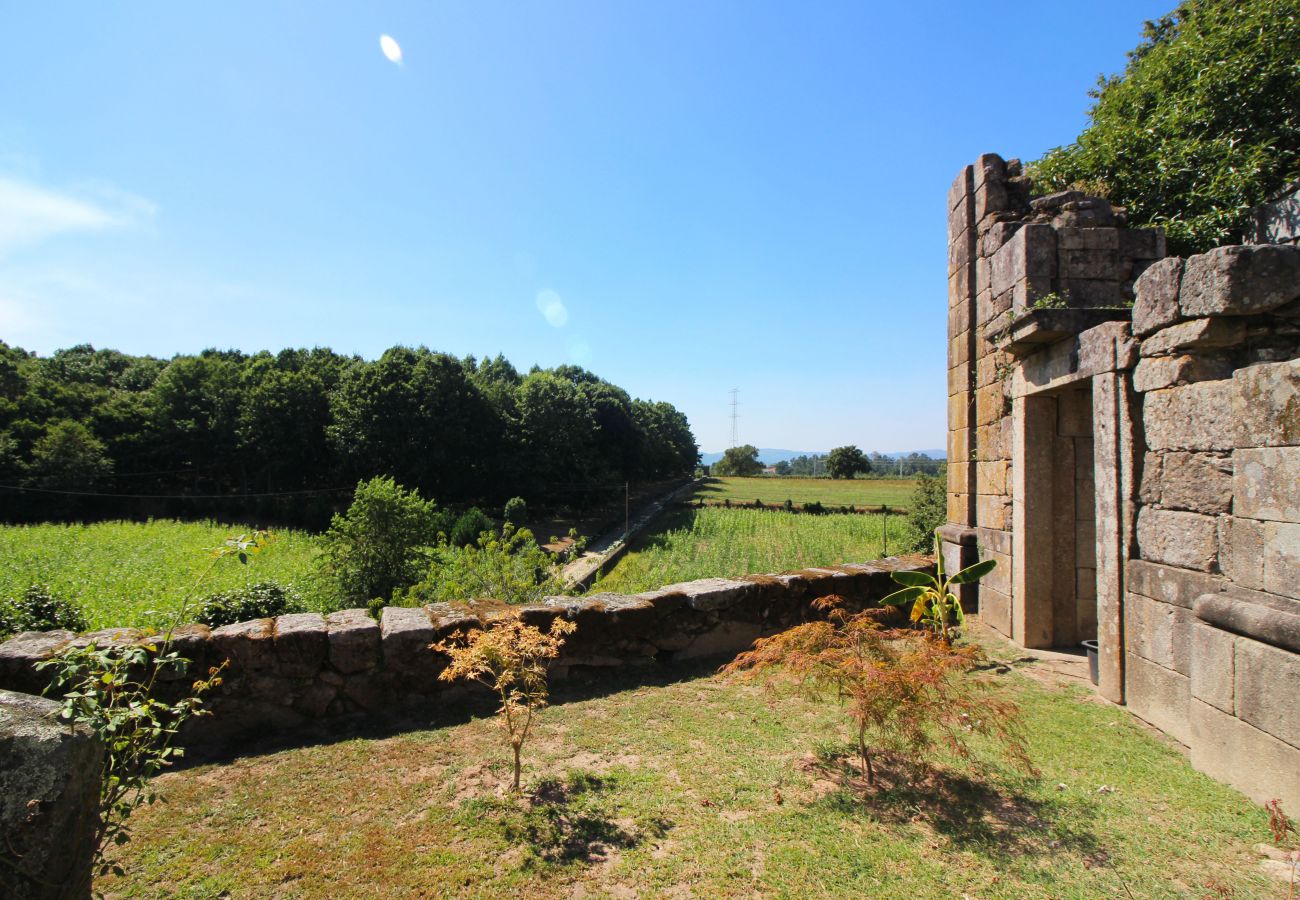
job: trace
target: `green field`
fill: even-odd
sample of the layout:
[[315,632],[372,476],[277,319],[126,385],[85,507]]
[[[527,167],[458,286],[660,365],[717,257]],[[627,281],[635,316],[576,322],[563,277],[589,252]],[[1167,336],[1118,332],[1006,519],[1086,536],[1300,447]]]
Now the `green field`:
[[712,666],[670,667],[653,673],[609,670],[597,691],[558,687],[524,750],[525,800],[503,798],[511,754],[493,717],[394,734],[336,739],[297,748],[245,747],[242,759],[168,773],[154,782],[166,802],[144,807],[133,817],[134,839],[111,853],[127,875],[100,879],[95,887],[109,897],[156,898],[530,897],[1158,898],[1287,896],[1286,885],[1263,880],[1250,847],[1269,838],[1265,813],[1242,795],[1193,770],[1185,758],[1123,711],[1076,687],[1046,687],[1022,675],[1024,652],[1003,643],[1004,685],[1024,707],[1031,757],[1042,775],[1031,779],[994,763],[980,770],[935,753],[938,774],[872,794],[842,780],[834,761],[852,745],[842,706],[711,677]]
[[695,496],[710,503],[728,500],[733,503],[752,503],[757,499],[768,505],[782,505],[787,498],[797,505],[818,501],[828,507],[853,506],[859,508],[887,504],[891,507],[907,507],[916,484],[914,478],[836,480],[824,478],[734,477],[719,477],[710,479],[698,489]]
[[[83,525],[0,526],[0,599],[16,596],[35,583],[47,584],[56,595],[77,601],[93,628],[159,626],[168,622],[198,578],[212,563],[211,551],[227,538],[248,530],[247,526],[161,520],[144,523],[112,522]],[[287,530],[275,532],[277,541],[245,567],[232,558],[218,561],[200,590],[207,594],[259,580],[273,580],[296,587],[311,602],[308,580],[315,548],[306,532]]]
[[[592,590],[598,591],[638,592],[681,581],[757,573],[774,573],[812,566],[867,561],[884,556],[883,515],[831,514],[819,516],[762,510],[677,507],[661,517],[634,542],[630,551]],[[889,553],[904,552],[912,539],[901,516],[889,516]]]

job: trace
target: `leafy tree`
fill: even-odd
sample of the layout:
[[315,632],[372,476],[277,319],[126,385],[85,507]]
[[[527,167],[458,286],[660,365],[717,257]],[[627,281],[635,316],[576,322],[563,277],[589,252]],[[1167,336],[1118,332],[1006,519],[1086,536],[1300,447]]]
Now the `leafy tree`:
[[424,500],[415,490],[407,490],[389,477],[378,477],[358,484],[352,504],[344,515],[335,515],[321,540],[320,563],[326,575],[334,580],[341,600],[363,606],[372,598],[389,598],[396,589],[409,587],[419,581],[427,569],[440,522],[433,500]]
[[751,476],[761,474],[763,466],[758,457],[759,450],[752,445],[743,445],[738,447],[728,448],[724,453],[722,458],[711,468],[714,474],[722,476]]
[[531,531],[506,523],[499,534],[484,530],[471,545],[463,547],[446,543],[437,547],[426,579],[413,587],[400,600],[409,605],[421,605],[432,602],[451,602],[475,599],[490,599],[512,604],[534,603],[549,595],[565,594],[566,589],[551,555],[537,544]]
[[466,547],[475,545],[482,534],[491,532],[493,527],[491,520],[483,511],[476,507],[472,507],[459,515],[451,527],[447,538],[452,547]]
[[520,790],[522,748],[528,737],[537,711],[545,706],[548,698],[547,669],[549,661],[558,657],[566,636],[577,628],[573,623],[559,617],[553,619],[547,634],[514,618],[494,623],[485,630],[474,630],[467,636],[431,645],[432,650],[450,655],[452,663],[438,675],[441,681],[476,681],[492,690],[500,700],[499,717],[513,753],[513,777],[511,790],[517,794]]
[[911,549],[915,551],[926,551],[932,548],[935,530],[943,525],[947,518],[947,505],[946,484],[944,479],[936,476],[920,474],[909,501],[907,521],[909,528],[916,537]]
[[1100,78],[1086,128],[1073,144],[1053,149],[1029,168],[1039,190],[1075,188],[1102,194],[1128,210],[1129,223],[1165,227],[1171,253],[1198,253],[1240,237],[1250,209],[1300,173],[1300,12],[1298,0],[1185,0],[1171,13],[1146,25],[1122,75]]
[[871,472],[871,465],[864,453],[857,446],[849,445],[835,448],[831,450],[827,458],[827,470],[833,480],[842,478],[851,479],[858,473],[865,474]]
[[1016,703],[999,697],[992,680],[972,674],[984,658],[975,646],[954,647],[914,632],[884,630],[869,613],[850,613],[843,608],[842,599],[833,595],[816,601],[818,608],[828,612],[828,620],[806,623],[755,643],[754,647],[723,668],[725,674],[765,675],[793,679],[812,695],[839,698],[854,724],[857,751],[869,785],[875,781],[871,744],[894,751],[917,766],[928,763],[940,747],[964,759],[974,755],[971,738],[977,735],[995,740],[1014,763],[1031,772]]
[[503,518],[506,523],[520,524],[527,518],[527,505],[525,500],[521,497],[515,497],[511,498],[506,504],[503,510]]
[[79,422],[64,420],[53,424],[43,436],[34,443],[28,468],[29,475],[27,482],[32,485],[49,488],[70,490],[92,488],[98,479],[112,471],[113,463],[106,455],[103,443],[91,433],[87,427]]
[[776,475],[781,476],[788,476],[792,474],[792,468],[790,462],[786,460],[776,462],[774,466]]

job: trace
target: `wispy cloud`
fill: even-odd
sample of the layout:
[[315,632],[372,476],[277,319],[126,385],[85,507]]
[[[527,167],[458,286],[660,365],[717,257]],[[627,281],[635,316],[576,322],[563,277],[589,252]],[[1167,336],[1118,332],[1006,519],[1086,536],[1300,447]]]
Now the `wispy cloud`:
[[104,183],[92,182],[71,189],[57,190],[6,175],[0,175],[0,258],[22,247],[29,247],[63,234],[94,232],[130,226],[151,220],[157,214],[157,206],[151,201]]

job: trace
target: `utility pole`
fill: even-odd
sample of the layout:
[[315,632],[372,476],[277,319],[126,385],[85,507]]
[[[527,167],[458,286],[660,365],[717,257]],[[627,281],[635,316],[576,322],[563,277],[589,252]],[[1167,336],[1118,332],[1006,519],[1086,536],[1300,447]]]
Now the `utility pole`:
[[738,432],[738,397],[739,389],[733,387],[730,392],[731,396],[731,424],[730,445],[733,449],[739,445]]

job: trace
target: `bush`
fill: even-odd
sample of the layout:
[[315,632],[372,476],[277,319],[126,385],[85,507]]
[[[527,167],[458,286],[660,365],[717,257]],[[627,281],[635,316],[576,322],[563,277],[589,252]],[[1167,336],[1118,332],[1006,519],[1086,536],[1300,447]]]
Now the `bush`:
[[492,521],[478,507],[472,507],[460,515],[452,526],[448,541],[454,547],[466,547],[475,545],[482,533],[494,531]]
[[503,518],[505,522],[517,525],[521,525],[527,516],[527,505],[525,500],[521,497],[516,496],[510,499],[505,505],[503,512]]
[[1123,75],[1100,79],[1087,127],[1072,145],[1056,148],[1029,167],[1037,190],[1077,189],[1100,194],[1127,208],[1129,224],[1164,226],[1171,254],[1197,253],[1239,239],[1250,209],[1300,173],[1300,33],[1297,0],[1187,0],[1162,19],[1146,23],[1142,42],[1131,52]]
[[197,621],[212,627],[304,611],[306,607],[302,597],[290,586],[284,586],[272,581],[265,581],[226,591],[212,594],[203,600],[196,616]]
[[517,529],[507,522],[499,535],[490,530],[481,532],[472,546],[461,547],[451,544],[439,546],[426,579],[393,599],[396,605],[416,606],[434,602],[463,601],[473,599],[492,599],[511,604],[538,603],[544,596],[565,594],[565,585],[559,576],[552,556],[537,544],[529,529]]
[[921,474],[910,498],[907,520],[908,526],[916,536],[911,550],[924,552],[933,549],[934,531],[946,522],[947,509],[946,481],[938,477]]
[[806,502],[803,506],[803,512],[817,515],[824,514],[826,510],[823,504],[819,501],[814,501],[812,502]]
[[334,516],[326,533],[322,536],[320,564],[325,574],[332,579],[342,602],[364,607],[372,598],[388,598],[396,589],[408,587],[424,576],[442,521],[433,502],[422,499],[416,491],[403,488],[390,477],[378,477],[358,484],[354,499],[346,514]]
[[88,624],[80,609],[74,602],[55,596],[47,585],[36,584],[31,586],[19,597],[0,602],[0,636],[26,631],[66,630],[80,632],[88,631]]

